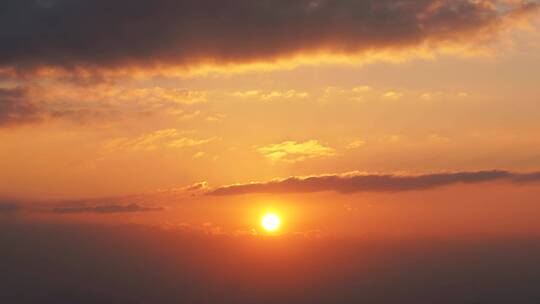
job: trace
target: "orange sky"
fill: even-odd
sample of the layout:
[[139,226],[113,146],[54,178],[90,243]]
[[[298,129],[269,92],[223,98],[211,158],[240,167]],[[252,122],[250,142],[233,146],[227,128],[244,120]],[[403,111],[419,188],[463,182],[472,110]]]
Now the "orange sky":
[[[383,1],[343,1],[339,6],[322,1],[293,1],[285,8],[294,18],[281,14],[279,7],[242,7],[242,1],[230,1],[231,7],[216,8],[216,14],[204,11],[204,0],[181,18],[194,29],[186,32],[171,13],[147,20],[146,28],[138,25],[129,31],[119,18],[103,17],[104,25],[117,30],[116,36],[103,30],[99,24],[87,27],[83,20],[73,26],[73,32],[56,33],[54,27],[39,35],[40,22],[16,29],[0,53],[0,205],[29,217],[52,216],[59,219],[119,220],[198,229],[212,233],[256,233],[260,216],[268,209],[282,213],[284,233],[406,237],[412,235],[539,234],[540,225],[535,222],[540,181],[537,174],[523,182],[523,174],[540,171],[539,77],[540,65],[540,25],[536,2],[459,0],[452,4],[444,1],[417,1],[395,6]],[[262,183],[294,177],[302,184],[308,176],[422,176],[430,180],[437,174],[488,172],[501,170],[512,176],[471,182],[461,179],[425,187],[381,189],[355,190],[348,194],[335,189],[280,191],[255,191],[236,195],[212,196],[210,191],[234,184]],[[31,12],[46,19],[60,4],[45,1]],[[249,9],[256,18],[234,21],[241,9]],[[17,35],[34,37],[22,53]],[[98,4],[87,12],[90,17],[101,12]],[[69,24],[77,19],[59,19],[58,23]],[[108,205],[114,212],[99,212]],[[137,3],[134,10],[145,8]]]

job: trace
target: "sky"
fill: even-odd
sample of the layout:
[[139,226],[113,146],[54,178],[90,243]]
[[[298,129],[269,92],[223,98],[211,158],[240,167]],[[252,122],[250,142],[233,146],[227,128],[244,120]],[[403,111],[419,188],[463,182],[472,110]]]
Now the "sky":
[[[395,287],[388,273],[398,273],[397,282],[408,281],[402,274],[411,270],[415,282],[423,282],[439,259],[442,273],[433,280],[447,287],[448,303],[480,303],[511,298],[487,292],[505,285],[521,290],[524,303],[540,296],[519,282],[536,280],[532,270],[528,278],[502,275],[530,249],[522,268],[533,269],[540,231],[540,106],[540,2],[531,0],[151,0],[3,0],[0,6],[0,222],[0,239],[16,241],[2,257],[25,266],[8,269],[16,279],[8,290],[25,290],[25,285],[43,281],[30,271],[33,260],[59,258],[51,252],[68,251],[66,258],[57,260],[59,269],[70,269],[79,259],[90,266],[112,256],[119,269],[135,273],[140,256],[126,254],[130,262],[118,264],[126,250],[144,251],[143,243],[161,244],[182,256],[174,240],[185,242],[191,258],[205,270],[190,269],[185,277],[197,277],[194,289],[173,290],[170,277],[179,273],[162,273],[174,260],[163,248],[148,252],[153,268],[143,275],[160,277],[163,298],[155,298],[147,281],[134,281],[89,267],[73,275],[73,294],[62,294],[68,281],[63,276],[27,297],[27,302],[58,302],[58,294],[74,301],[87,296],[88,302],[169,303],[189,294],[192,302],[202,303],[198,288],[211,280],[208,303],[228,284],[238,287],[223,302],[251,302],[259,296],[270,300],[268,289],[250,293],[250,281],[267,282],[272,276],[281,277],[274,300],[293,299],[299,303],[328,302],[342,285],[342,303],[352,299],[391,304],[403,298],[416,303],[433,303],[437,286],[423,299],[414,285],[409,293]],[[338,260],[349,260],[354,267],[362,267],[361,259],[347,256],[351,251],[371,261],[373,277],[348,272],[331,283],[320,279],[308,286],[328,286],[303,297],[307,277],[298,276],[290,295],[283,284],[299,269],[309,269],[318,276],[339,276],[339,270],[313,267],[315,262],[346,269]],[[296,266],[274,272],[268,265],[269,279],[243,272],[237,282],[225,283],[215,275],[243,268],[234,256],[256,263],[268,256],[265,252],[275,253],[270,262]],[[457,247],[458,267],[468,268],[494,251],[508,252],[508,260],[498,256],[497,268],[484,260],[469,280],[481,282],[491,275],[501,279],[478,290],[458,287],[467,280],[462,273],[451,273],[454,265],[447,253]],[[282,222],[279,231],[268,234],[259,223],[267,213],[277,214]],[[409,254],[398,265],[390,261],[392,244]],[[387,295],[354,293],[370,286],[396,292]],[[87,286],[81,282],[89,272],[108,283]],[[224,250],[223,260],[208,262],[214,250]],[[96,261],[72,248],[84,248],[97,253]],[[26,247],[39,248],[35,254],[17,256]],[[45,240],[40,230],[67,241]],[[140,287],[142,293],[128,296],[123,290]],[[310,260],[304,257],[311,250],[321,251]],[[46,264],[35,264],[46,273],[52,272]],[[425,265],[416,260],[427,255]],[[365,283],[359,290],[356,279]],[[178,267],[190,267],[184,260]]]

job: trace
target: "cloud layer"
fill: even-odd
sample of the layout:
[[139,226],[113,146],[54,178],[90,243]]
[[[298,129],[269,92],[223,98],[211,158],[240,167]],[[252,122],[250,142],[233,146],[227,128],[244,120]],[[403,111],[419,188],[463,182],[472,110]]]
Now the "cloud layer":
[[0,127],[3,127],[33,122],[41,119],[42,111],[39,106],[30,100],[26,89],[20,88],[0,88]]
[[218,139],[216,138],[199,139],[183,136],[181,131],[176,129],[161,129],[163,130],[158,130],[152,133],[141,135],[135,138],[118,138],[107,141],[103,145],[106,150],[110,152],[119,151],[150,151],[162,148],[182,148],[200,146],[211,142]]
[[529,2],[509,2],[503,6],[496,0],[459,0],[451,1],[429,0],[270,0],[255,1],[237,0],[153,0],[91,0],[4,0],[0,14],[0,36],[2,43],[0,50],[0,67],[20,69],[48,66],[68,68],[79,67],[115,67],[123,65],[148,65],[165,64],[190,65],[202,62],[213,63],[227,63],[248,62],[321,51],[346,54],[385,49],[397,49],[424,43],[433,44],[451,41],[457,42],[481,36],[485,39],[495,33],[506,20],[535,9],[537,5]]
[[17,212],[21,210],[22,209],[21,206],[15,203],[9,202],[0,201],[0,214],[9,214]]
[[92,206],[63,207],[56,208],[53,210],[55,213],[64,214],[87,213],[109,214],[112,213],[121,213],[144,212],[161,211],[164,209],[160,207],[145,207],[138,204],[133,203],[128,205],[112,204],[108,205]]
[[311,158],[329,156],[333,156],[335,153],[335,149],[325,146],[316,140],[310,140],[305,142],[287,141],[280,143],[257,148],[257,151],[262,154],[266,158],[272,162],[290,162],[292,163],[302,161]]
[[374,192],[384,192],[388,193],[418,190],[426,190],[438,187],[461,183],[470,184],[503,180],[519,183],[540,182],[540,172],[526,174],[514,173],[506,171],[494,170],[490,171],[448,173],[429,174],[412,176],[392,175],[331,175],[304,177],[291,177],[286,179],[225,186],[219,187],[207,193],[220,196],[259,193],[304,193],[328,191],[343,193]]

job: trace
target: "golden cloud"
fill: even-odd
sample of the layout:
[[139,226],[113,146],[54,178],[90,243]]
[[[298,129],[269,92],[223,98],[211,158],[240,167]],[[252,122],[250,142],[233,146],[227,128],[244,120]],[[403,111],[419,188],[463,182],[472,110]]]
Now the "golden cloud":
[[305,142],[287,141],[280,143],[257,148],[257,151],[262,154],[266,158],[272,162],[299,162],[310,158],[330,156],[336,155],[334,149],[323,145],[316,140],[310,140]]

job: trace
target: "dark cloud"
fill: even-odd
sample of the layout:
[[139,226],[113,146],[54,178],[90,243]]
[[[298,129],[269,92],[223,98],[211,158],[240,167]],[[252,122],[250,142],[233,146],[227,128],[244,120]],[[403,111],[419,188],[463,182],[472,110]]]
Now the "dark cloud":
[[235,195],[255,193],[301,193],[331,191],[342,193],[371,192],[394,192],[427,190],[428,189],[460,183],[469,184],[502,180],[507,180],[516,183],[522,183],[540,181],[540,172],[536,173],[522,174],[505,171],[495,170],[490,171],[447,173],[430,174],[413,176],[391,175],[332,175],[305,177],[295,177],[279,180],[274,180],[267,182],[259,182],[244,184],[238,184],[219,187],[209,192],[208,195]]
[[42,115],[40,107],[36,103],[31,100],[27,89],[21,88],[0,88],[0,127],[4,127],[8,126],[17,125],[33,122],[40,120]]
[[202,61],[229,63],[266,59],[322,50],[341,53],[351,53],[381,49],[393,49],[427,43],[458,41],[480,35],[484,39],[491,37],[505,20],[536,9],[537,5],[526,1],[513,5],[499,6],[496,0],[459,0],[451,1],[429,0],[245,0],[68,0],[3,0],[0,6],[0,66],[22,70],[29,67],[54,66],[67,68],[86,67],[113,67],[121,65],[192,64]]
[[523,184],[535,182],[540,182],[540,172],[532,172],[534,173],[529,173],[517,175],[514,178],[514,182]]
[[108,214],[117,213],[149,212],[157,211],[161,211],[164,209],[160,207],[147,207],[136,204],[131,204],[124,205],[118,204],[114,204],[95,206],[88,206],[66,207],[60,207],[52,209],[54,212],[60,214],[88,213]]
[[[0,128],[21,126],[26,124],[39,122],[51,119],[60,119],[69,120],[81,123],[98,119],[104,117],[109,114],[105,110],[81,109],[49,109],[47,104],[43,102],[35,100],[37,94],[31,94],[31,90],[27,88],[18,87],[16,88],[0,88]],[[39,92],[34,86],[34,93]]]
[[[0,128],[14,127],[32,123],[54,120],[61,120],[83,124],[108,120],[116,120],[123,115],[118,108],[112,106],[105,101],[95,100],[94,103],[87,104],[80,102],[76,98],[64,100],[60,97],[51,102],[47,101],[47,88],[30,83],[29,85],[9,88],[4,88],[0,87]],[[130,115],[145,115],[134,110]],[[163,107],[173,107],[168,104],[164,104]]]
[[18,204],[10,202],[6,202],[0,201],[0,214],[9,214],[17,212],[23,209],[22,208],[19,204]]

